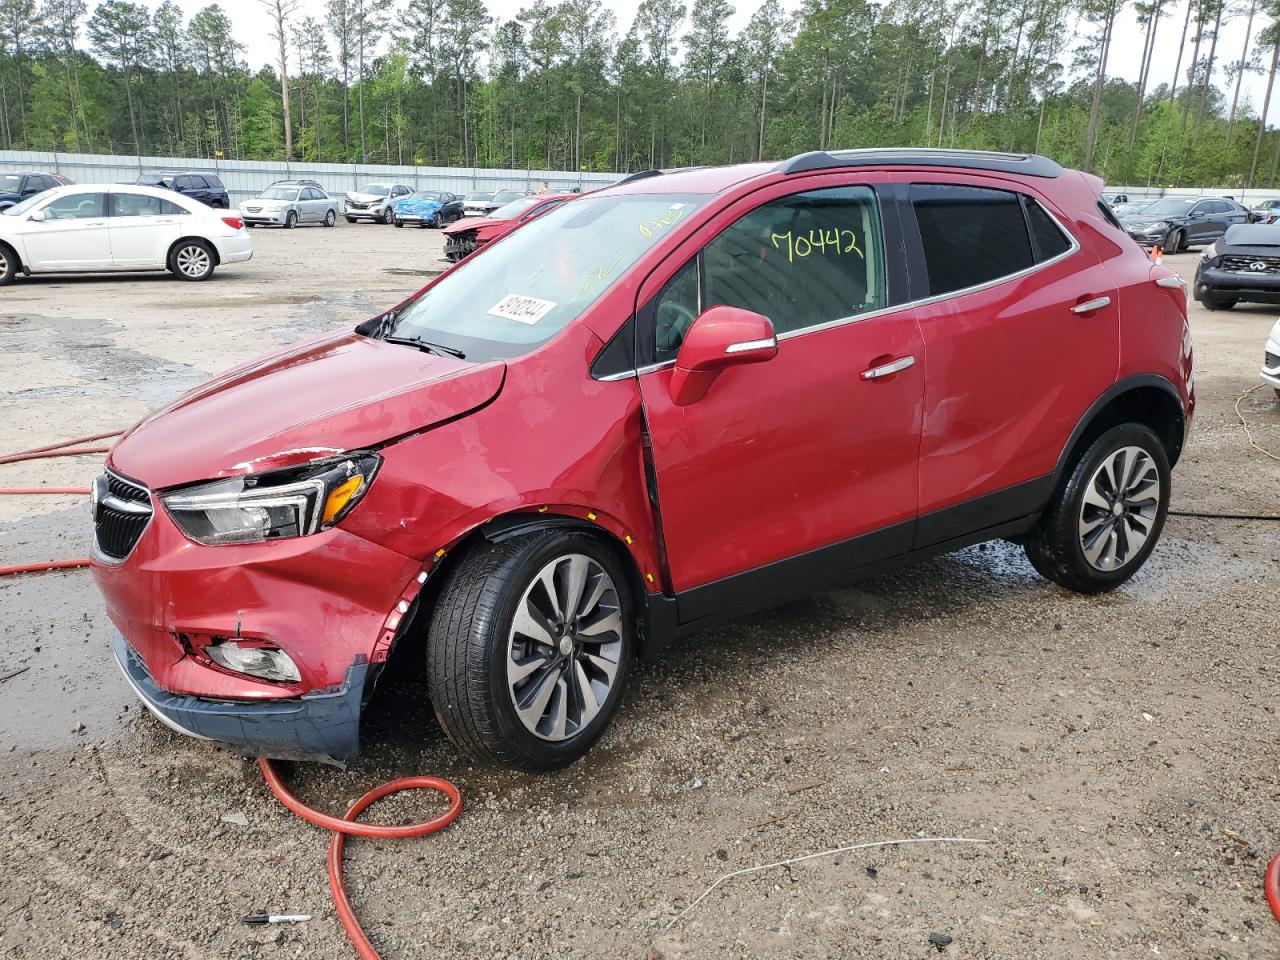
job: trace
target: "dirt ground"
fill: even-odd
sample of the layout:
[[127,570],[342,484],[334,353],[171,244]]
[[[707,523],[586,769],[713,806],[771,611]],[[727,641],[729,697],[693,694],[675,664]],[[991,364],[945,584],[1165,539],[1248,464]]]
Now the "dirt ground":
[[[1258,958],[1280,955],[1280,934],[1259,889],[1266,861],[1280,845],[1280,745],[1276,731],[1280,524],[1171,519],[1153,559],[1127,587],[1101,598],[1078,597],[1039,580],[1014,546],[990,544],[709,631],[637,670],[616,723],[588,758],[556,776],[525,776],[464,765],[434,725],[418,679],[408,674],[381,687],[364,724],[366,759],[348,771],[296,766],[288,774],[304,799],[336,812],[376,782],[423,771],[454,778],[467,796],[464,815],[445,833],[412,841],[350,843],[347,873],[354,903],[386,957],[533,957]],[[323,869],[328,836],[296,819],[272,800],[252,763],[172,733],[139,709],[110,660],[107,623],[87,573],[75,571],[0,581],[0,675],[26,667],[0,687],[0,958],[345,958],[352,955],[330,906]],[[310,332],[352,322],[397,299],[438,267],[439,233],[346,224],[335,230],[256,231],[256,258],[197,287],[162,277],[22,281],[0,295],[0,452],[120,426],[228,365]],[[1174,509],[1280,513],[1280,464],[1249,449],[1232,404],[1255,383],[1274,307],[1193,313],[1200,409],[1192,440],[1174,478]],[[85,554],[90,530],[85,505],[67,497],[0,501],[0,559],[13,563]],[[722,873],[848,844],[919,837],[970,837],[986,843],[875,847],[731,879],[668,930],[668,924]],[[0,484],[86,484],[100,469],[93,457],[0,467]],[[1268,387],[1240,403],[1259,442],[1280,452],[1280,406]],[[253,911],[312,913],[306,924],[251,929],[238,918]],[[399,821],[434,808],[413,796],[379,804],[378,818]],[[1167,260],[1189,277],[1195,253]]]

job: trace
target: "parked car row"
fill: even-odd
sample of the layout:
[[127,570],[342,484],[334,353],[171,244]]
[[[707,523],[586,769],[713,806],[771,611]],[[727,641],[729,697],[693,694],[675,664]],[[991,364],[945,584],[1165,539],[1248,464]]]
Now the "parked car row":
[[545,193],[518,197],[484,216],[466,217],[445,228],[444,254],[448,261],[457,262],[486,244],[493,242],[546,213],[565,202],[576,198],[579,194],[565,193],[557,194]]

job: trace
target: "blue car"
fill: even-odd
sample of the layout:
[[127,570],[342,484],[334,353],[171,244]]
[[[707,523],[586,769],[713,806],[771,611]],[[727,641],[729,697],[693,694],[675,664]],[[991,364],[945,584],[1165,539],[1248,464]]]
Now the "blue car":
[[451,220],[442,209],[457,199],[453,194],[441,191],[420,190],[397,202],[393,211],[393,221],[396,227],[402,227],[410,223],[421,228],[430,227],[441,227]]

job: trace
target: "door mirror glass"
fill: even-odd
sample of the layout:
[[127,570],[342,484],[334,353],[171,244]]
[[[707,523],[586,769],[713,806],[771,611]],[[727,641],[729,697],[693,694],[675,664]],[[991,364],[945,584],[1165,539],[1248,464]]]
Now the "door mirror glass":
[[767,317],[744,309],[728,306],[713,306],[698,316],[689,327],[678,352],[670,383],[673,402],[682,407],[703,398],[718,375],[728,367],[771,360],[777,353],[777,341],[772,323]]

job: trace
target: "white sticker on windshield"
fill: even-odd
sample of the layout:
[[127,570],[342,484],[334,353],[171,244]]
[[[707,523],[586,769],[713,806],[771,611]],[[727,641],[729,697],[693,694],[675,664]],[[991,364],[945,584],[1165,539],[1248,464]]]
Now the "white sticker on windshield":
[[492,307],[487,310],[487,314],[531,325],[535,324],[555,308],[558,303],[532,297],[514,294],[508,294]]

